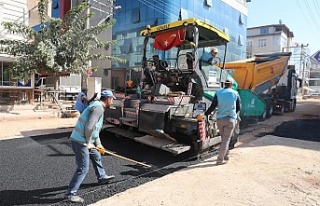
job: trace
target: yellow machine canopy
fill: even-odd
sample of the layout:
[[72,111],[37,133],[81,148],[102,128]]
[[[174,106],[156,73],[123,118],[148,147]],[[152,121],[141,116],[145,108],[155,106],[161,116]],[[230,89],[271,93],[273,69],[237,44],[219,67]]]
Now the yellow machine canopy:
[[[194,18],[189,18],[191,19],[186,19],[161,25],[154,27],[150,28],[148,25],[146,29],[141,31],[141,35],[150,37],[155,39],[154,46],[157,49],[162,50],[166,50],[170,49],[174,47],[179,47],[185,49],[192,47],[192,43],[197,43],[197,47],[209,47],[214,46],[225,45],[230,41],[229,36],[220,30],[213,26],[207,23]],[[197,32],[198,36],[197,42],[195,42],[194,36]],[[195,31],[198,30],[198,32]]]

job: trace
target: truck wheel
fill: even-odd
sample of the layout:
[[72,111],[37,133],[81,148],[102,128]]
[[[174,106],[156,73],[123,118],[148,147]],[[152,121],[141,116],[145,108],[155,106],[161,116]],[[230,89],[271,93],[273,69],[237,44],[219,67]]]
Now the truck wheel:
[[267,111],[266,118],[270,118],[272,116],[273,112],[273,104],[270,104],[268,107]]
[[283,115],[285,112],[285,105],[283,104],[281,104],[281,108],[279,112],[279,115]]
[[266,109],[259,118],[259,121],[265,121],[267,117],[267,109]]

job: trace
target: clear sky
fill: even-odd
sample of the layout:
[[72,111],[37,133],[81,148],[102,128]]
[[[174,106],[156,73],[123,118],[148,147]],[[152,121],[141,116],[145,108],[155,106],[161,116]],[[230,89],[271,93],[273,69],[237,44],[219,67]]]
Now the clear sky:
[[314,54],[316,51],[320,50],[320,0],[252,0],[248,4],[248,22],[247,26],[250,27],[261,26],[271,24],[278,24],[280,19],[294,34],[293,42],[296,42],[300,44],[309,44],[310,55]]

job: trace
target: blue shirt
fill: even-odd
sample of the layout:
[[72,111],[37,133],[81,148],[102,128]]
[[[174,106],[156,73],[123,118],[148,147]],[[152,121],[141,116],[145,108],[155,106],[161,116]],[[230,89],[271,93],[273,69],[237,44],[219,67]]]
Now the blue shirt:
[[212,60],[214,58],[212,54],[210,53],[212,52],[203,52],[202,57],[201,56],[202,61],[204,61],[208,63],[211,61],[209,60]]
[[241,107],[241,101],[238,92],[230,88],[225,88],[216,92],[216,93],[213,100],[211,105],[205,113],[205,115],[208,115],[213,112],[216,107],[218,107],[217,114],[217,119],[228,117],[235,119],[237,118],[237,113],[240,111]]
[[87,101],[83,101],[82,98],[83,97],[87,98],[87,97],[83,92],[79,92],[77,96],[76,102],[74,108],[80,112],[81,113],[88,107],[88,103]]

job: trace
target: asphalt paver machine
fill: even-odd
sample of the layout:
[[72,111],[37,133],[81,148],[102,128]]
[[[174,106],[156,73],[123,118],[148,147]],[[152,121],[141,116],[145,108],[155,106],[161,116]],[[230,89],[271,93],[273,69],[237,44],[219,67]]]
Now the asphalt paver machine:
[[[226,78],[230,77],[224,69],[226,57],[227,45],[229,41],[228,35],[211,25],[194,18],[190,18],[153,27],[148,26],[140,33],[144,37],[142,59],[141,76],[140,81],[137,85],[137,93],[132,95],[115,93],[117,98],[112,106],[105,111],[105,122],[114,125],[106,129],[121,136],[130,138],[138,142],[170,152],[176,155],[190,150],[199,153],[206,151],[211,147],[218,145],[221,141],[214,113],[209,119],[202,115],[210,105],[216,91],[222,88]],[[218,61],[214,64],[200,60],[203,52],[212,47],[218,47],[220,51]],[[230,143],[231,147],[236,143],[239,130],[238,124]]]

